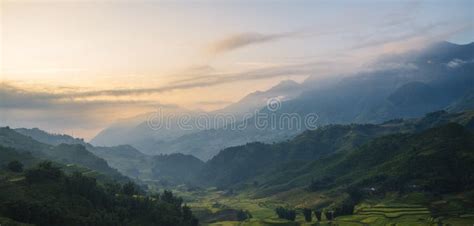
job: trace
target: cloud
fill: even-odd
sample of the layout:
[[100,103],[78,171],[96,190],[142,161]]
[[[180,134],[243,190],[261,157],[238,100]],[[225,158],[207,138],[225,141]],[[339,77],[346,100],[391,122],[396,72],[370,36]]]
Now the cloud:
[[473,63],[474,61],[474,59],[470,60],[463,60],[455,58],[456,59],[453,59],[447,63],[446,64],[447,67],[450,68],[454,69],[460,67],[465,64]]
[[[312,73],[316,68],[327,67],[327,64],[315,63],[314,62],[309,64],[298,64],[286,65],[267,67],[249,71],[229,73],[207,73],[197,74],[193,77],[179,80],[164,86],[147,88],[136,88],[110,89],[86,91],[68,91],[56,94],[44,93],[24,93],[22,97],[14,97],[26,100],[33,96],[37,96],[41,99],[66,99],[89,98],[104,96],[110,96],[117,97],[121,96],[142,95],[167,92],[177,90],[181,90],[213,86],[223,84],[241,81],[257,80],[287,76],[292,76],[297,75],[306,76]],[[13,92],[18,92],[23,93],[20,91],[16,90]]]
[[88,138],[99,131],[99,130],[121,118],[127,117],[156,109],[156,107],[167,108],[175,108],[177,105],[160,104],[159,102],[151,100],[117,100],[113,99],[109,100],[101,100],[97,99],[87,100],[71,99],[70,94],[58,93],[51,93],[43,91],[33,91],[18,87],[4,82],[0,84],[0,126],[23,127],[36,127],[62,133],[71,131],[80,132],[78,135]]
[[[70,89],[55,95],[47,92],[26,93],[16,90],[1,94],[7,96],[14,92],[17,100],[10,103],[0,103],[0,106],[13,105],[32,100],[37,102],[31,102],[31,106],[46,105],[50,99],[66,99],[91,98],[105,96],[120,97],[153,94],[179,90],[208,87],[242,81],[260,80],[288,76],[307,76],[316,74],[320,75],[330,73],[335,74],[347,71],[364,62],[370,62],[369,58],[375,58],[388,52],[404,51],[419,48],[446,38],[453,34],[472,28],[472,24],[460,24],[456,26],[444,26],[449,24],[443,22],[414,27],[409,31],[395,32],[397,22],[390,22],[388,31],[394,28],[394,32],[385,32],[389,34],[378,35],[368,34],[349,50],[345,49],[339,52],[334,51],[315,61],[308,61],[304,59],[298,59],[298,63],[270,65],[251,70],[235,72],[219,72],[211,66],[202,65],[189,68],[180,74],[183,78],[159,87],[135,88],[123,88],[83,91]],[[275,40],[298,34],[295,32],[267,35],[256,33],[245,33],[229,37],[214,44],[212,50],[217,53],[229,51],[249,45]],[[339,54],[346,54],[345,60],[334,57]]]
[[45,108],[50,107],[53,101],[58,98],[53,93],[40,92],[30,92],[13,86],[5,82],[0,84],[0,108]]
[[[76,92],[55,93],[43,91],[29,91],[23,88],[18,87],[5,82],[0,84],[0,108],[7,109],[42,109],[63,108],[61,109],[70,108],[76,108],[80,109],[100,107],[128,105],[138,105],[147,106],[156,104],[156,102],[148,101],[113,100],[80,100],[74,99]],[[169,105],[163,105],[163,107],[167,107]]]
[[[399,49],[402,50],[415,50],[436,42],[444,41],[456,34],[473,29],[474,23],[470,22],[454,23],[451,21],[439,21],[439,22],[418,26],[420,25],[411,25],[410,28],[393,26],[386,27],[382,27],[374,32],[373,34],[368,34],[358,40],[357,44],[353,45],[352,50],[364,49],[365,48],[370,48],[393,45],[394,48],[386,49],[393,52],[397,52],[396,48],[399,43],[402,44],[405,49]],[[411,41],[411,45],[406,44]]]
[[198,104],[205,105],[211,105],[209,106],[218,105],[225,105],[233,103],[234,102],[228,101],[199,101]]
[[411,30],[404,30],[400,32],[395,29],[391,29],[388,31],[383,32],[379,30],[375,32],[381,33],[377,35],[367,35],[367,37],[357,43],[352,49],[358,49],[370,47],[374,47],[387,44],[406,40],[422,36],[425,36],[431,32],[435,29],[443,25],[445,23],[434,23],[436,24],[431,24],[414,28]]
[[447,67],[451,68],[455,68],[459,67],[467,62],[460,59],[454,59],[452,60],[451,61],[447,63]]
[[290,32],[286,33],[273,34],[251,33],[245,33],[235,34],[230,36],[211,44],[208,48],[208,52],[215,54],[219,54],[231,51],[236,49],[245,47],[251,45],[263,43],[277,40],[291,36],[295,34],[294,32]]

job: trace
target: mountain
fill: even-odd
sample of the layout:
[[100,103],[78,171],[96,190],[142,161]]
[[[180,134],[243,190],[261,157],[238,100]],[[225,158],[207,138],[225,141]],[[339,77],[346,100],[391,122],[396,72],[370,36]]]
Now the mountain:
[[452,193],[470,190],[474,188],[471,182],[474,177],[474,171],[471,167],[474,163],[474,152],[473,133],[459,124],[451,123],[413,134],[396,134],[384,136],[373,140],[356,149],[313,161],[304,165],[294,166],[283,172],[272,171],[258,178],[261,188],[261,194],[267,194],[298,186],[307,186],[314,191],[318,190],[339,189],[353,186],[359,189],[371,188],[379,192],[396,191],[400,192],[412,190],[443,193]]
[[[332,125],[312,131],[308,131],[289,141],[273,144],[253,143],[225,149],[208,161],[199,174],[197,182],[206,187],[216,187],[220,198],[204,199],[219,201],[213,207],[223,203],[238,207],[242,203],[249,203],[254,199],[255,205],[273,208],[279,205],[299,211],[303,208],[329,210],[333,210],[335,216],[344,216],[337,219],[349,222],[359,217],[364,217],[368,214],[390,218],[394,217],[395,208],[402,208],[416,204],[417,209],[422,207],[427,217],[453,216],[450,214],[467,214],[472,212],[472,199],[474,172],[474,131],[472,125],[474,121],[474,112],[450,113],[441,111],[428,114],[424,118],[405,120],[397,119],[374,125]],[[371,208],[371,213],[363,212],[367,208]],[[465,220],[472,223],[472,217]],[[239,204],[231,204],[230,199]]]
[[[170,132],[163,130],[153,131],[142,124],[113,135],[112,131],[121,131],[110,127],[93,139],[93,143],[100,143],[104,134],[108,134],[121,142],[101,142],[108,145],[127,143],[148,154],[179,153],[191,154],[203,160],[210,159],[222,149],[251,142],[273,143],[290,139],[307,129],[303,119],[310,115],[317,115],[317,126],[332,124],[367,123],[379,123],[396,118],[413,118],[420,117],[429,112],[446,109],[452,112],[472,109],[472,87],[474,87],[474,77],[471,73],[474,69],[474,43],[463,45],[442,42],[429,45],[424,48],[403,53],[382,56],[364,69],[354,73],[323,78],[313,75],[301,84],[289,81],[285,81],[264,92],[257,92],[250,94],[236,103],[214,113],[231,112],[237,115],[258,109],[258,112],[277,119],[274,128],[256,128],[256,116],[243,120],[239,120],[219,126],[214,125],[209,129],[190,130],[186,133],[177,132],[174,136],[164,136]],[[281,119],[292,114],[299,115],[299,125],[290,129],[288,123],[282,123]],[[280,97],[275,109],[268,109],[265,105],[269,97]],[[235,125],[246,124],[244,129],[235,129]],[[211,112],[208,117],[213,120],[215,116]],[[196,118],[191,117],[191,123],[196,122]],[[117,137],[128,137],[122,140]]]
[[[474,120],[474,112],[456,113],[449,113],[441,111],[428,114],[424,118],[405,120],[393,120],[375,125],[369,124],[331,125],[312,131],[306,131],[291,140],[274,144],[253,143],[224,149],[205,164],[200,174],[201,181],[207,182],[210,186],[227,187],[238,187],[255,180],[264,186],[284,186],[279,189],[289,189],[296,185],[287,180],[291,178],[296,178],[300,175],[308,175],[311,171],[305,167],[313,161],[323,161],[334,158],[339,159],[347,153],[351,153],[361,148],[368,143],[378,138],[395,134],[406,134],[402,136],[416,136],[410,134],[416,134],[431,128],[454,122],[468,127]],[[298,186],[303,186],[306,181],[298,180]],[[298,176],[294,173],[298,170]],[[267,185],[261,181],[267,181]]]
[[27,166],[31,166],[39,162],[39,159],[35,157],[30,153],[20,152],[12,148],[4,147],[5,146],[0,146],[0,168],[4,167],[9,163],[13,161],[20,161],[23,165]]
[[37,128],[28,129],[26,128],[16,128],[15,131],[26,136],[28,136],[39,142],[46,144],[54,145],[55,146],[61,144],[80,144],[84,145],[86,144],[83,139],[75,138],[71,136],[64,134],[51,134]]
[[[142,153],[130,145],[121,145],[109,147],[99,146],[94,146],[83,141],[83,139],[75,138],[65,134],[52,134],[36,128],[31,129],[21,128],[13,130],[26,135],[34,140],[30,142],[41,141],[53,146],[46,146],[48,159],[65,163],[75,163],[93,169],[110,174],[114,174],[115,168],[121,173],[129,177],[145,181],[158,181],[169,184],[179,184],[195,180],[194,172],[200,171],[204,162],[191,155],[177,154],[150,156]],[[24,140],[24,137],[17,140]],[[112,172],[110,166],[114,169]]]
[[87,150],[83,145],[77,144],[61,144],[51,148],[51,149],[46,152],[49,159],[59,162],[67,164],[75,164],[83,166],[97,171],[103,173],[107,175],[112,175],[117,178],[124,177],[115,169],[110,167],[106,161]]
[[[241,121],[247,113],[253,114],[259,109],[266,105],[268,99],[273,98],[278,98],[282,100],[289,100],[294,98],[300,94],[304,89],[300,84],[290,80],[286,80],[265,91],[257,91],[246,96],[239,101],[221,109],[211,112],[194,112],[179,108],[171,110],[163,109],[162,116],[168,123],[170,127],[165,127],[155,130],[150,127],[148,120],[150,117],[157,116],[157,112],[152,112],[131,118],[112,125],[102,131],[91,140],[91,144],[101,146],[112,146],[125,144],[129,144],[148,154],[172,153],[186,151],[176,151],[185,149],[180,144],[168,143],[182,136],[186,136],[201,131],[205,133],[209,130],[218,129],[226,125],[226,116],[232,117],[236,121]],[[192,129],[180,129],[177,120],[181,117],[187,117],[190,125],[194,125]],[[202,128],[197,128],[198,123],[204,116],[207,124]],[[240,141],[235,144],[241,144]]]
[[[470,73],[474,68],[474,62],[470,62],[474,57],[474,43],[467,45],[457,45],[449,43],[438,43],[430,46],[420,51],[415,51],[386,58],[375,63],[372,71],[363,72],[343,78],[333,86],[325,89],[307,91],[297,98],[283,103],[277,114],[288,113],[297,113],[301,115],[312,113],[318,113],[320,123],[364,123],[368,122],[377,123],[395,118],[418,117],[426,113],[446,108],[451,104],[459,100],[471,90],[474,83],[474,76]],[[450,67],[450,62],[458,60],[465,63],[456,67]]]
[[[145,113],[128,119],[123,119],[103,130],[92,139],[91,139],[90,143],[96,146],[113,146],[129,144],[145,152],[154,147],[150,147],[149,143],[154,143],[163,140],[169,140],[193,132],[193,130],[184,130],[180,128],[178,119],[182,117],[190,117],[190,120],[196,120],[191,116],[196,116],[199,112],[189,111],[189,110],[173,106],[158,106],[156,110],[157,111]],[[152,124],[159,127],[155,129]]]
[[199,172],[202,168],[205,163],[195,157],[191,155],[186,155],[178,153],[167,155],[161,155],[153,156],[152,163],[152,170],[154,178],[159,180],[171,182],[176,183],[195,182],[196,177],[196,172]]
[[1,146],[13,148],[20,152],[28,152],[36,156],[43,156],[45,155],[44,151],[49,151],[47,150],[51,147],[48,145],[40,142],[27,136],[21,134],[8,127],[0,127],[0,144]]
[[282,101],[290,100],[300,95],[304,91],[304,87],[300,84],[292,80],[284,80],[275,86],[265,91],[257,91],[253,93],[249,94],[237,102],[230,105],[219,110],[214,111],[213,113],[230,113],[241,119],[243,114],[248,113],[252,114],[266,105],[268,100],[272,98],[277,98]]
[[137,177],[139,171],[147,171],[147,156],[129,145],[122,145],[110,147],[93,146],[82,139],[73,137],[66,134],[52,134],[37,128],[28,129],[26,128],[16,128],[15,131],[31,138],[36,141],[53,146],[60,146],[63,148],[67,148],[74,147],[78,149],[83,149],[82,146],[89,152],[100,158],[106,160],[108,165],[124,174],[133,178]]
[[446,109],[452,112],[458,112],[465,111],[470,109],[474,109],[474,89],[469,91],[463,96],[463,97],[456,101],[450,104]]
[[[436,111],[414,119],[394,119],[377,124],[363,124],[327,125],[314,130],[308,130],[287,141],[271,144],[256,142],[224,149],[206,163],[190,155],[178,154],[146,156],[129,146],[121,146],[113,155],[118,164],[125,159],[136,159],[142,155],[144,168],[148,168],[154,180],[161,182],[161,186],[185,184],[206,186],[197,193],[206,193],[209,187],[216,187],[220,190],[243,192],[253,198],[292,197],[300,195],[291,192],[297,191],[303,195],[319,198],[304,203],[312,207],[335,209],[338,214],[352,214],[355,205],[363,200],[368,201],[391,199],[396,192],[398,196],[415,195],[429,197],[429,206],[447,195],[461,196],[474,189],[472,182],[474,178],[474,111],[451,113],[444,111]],[[56,171],[54,167],[42,164],[23,173],[0,172],[6,180],[0,180],[0,214],[14,220],[23,222],[41,222],[45,218],[50,226],[58,223],[54,219],[69,220],[77,218],[75,214],[57,216],[52,213],[76,213],[76,209],[60,204],[75,201],[75,197],[94,205],[89,211],[101,209],[104,201],[111,200],[118,205],[127,205],[126,196],[128,190],[118,185],[100,185],[81,174],[65,175]],[[38,152],[67,164],[69,161],[95,168],[106,165],[103,160],[92,162],[93,154],[80,144],[61,144],[54,146],[40,143],[9,128],[2,128],[0,139],[3,143],[14,147],[17,141],[22,152],[0,146],[0,155],[26,159],[31,155],[25,144],[35,144],[39,146]],[[40,218],[29,215],[29,221],[14,213],[22,213],[22,209],[29,208],[34,215],[44,209],[37,209],[38,202],[45,210],[61,206],[56,212],[52,211]],[[64,193],[74,195],[60,195],[62,202],[47,202],[34,196],[40,191],[44,198]],[[136,219],[133,214],[126,217],[139,225],[150,220],[165,219],[152,217]],[[116,222],[116,218],[88,218],[81,217],[85,221]],[[106,147],[93,147],[106,156],[115,150]],[[441,208],[442,215],[449,214],[451,206]],[[219,192],[226,196],[241,197],[230,192]],[[465,202],[460,207],[469,206],[471,202]],[[430,207],[439,214],[439,207]],[[111,216],[117,213],[109,208]],[[216,201],[213,206],[223,205]]]
[[145,175],[149,175],[149,169],[150,165],[149,160],[150,156],[146,155],[129,145],[122,145],[110,147],[98,147],[90,145],[88,148],[91,152],[107,161],[110,166],[116,169],[123,174],[129,177],[134,178],[139,178],[141,179],[150,178],[150,176],[143,176]]
[[[73,164],[88,168],[109,176],[117,180],[126,180],[126,178],[116,170],[110,167],[104,159],[100,158],[87,150],[85,146],[81,144],[64,144],[64,143],[54,146],[42,143],[28,136],[19,133],[14,130],[7,127],[2,127],[0,130],[0,146],[11,148],[17,152],[29,154],[36,159],[44,159],[66,164]],[[41,134],[40,137],[45,138],[46,133],[35,128],[31,134]],[[46,138],[47,140],[55,142],[53,138]],[[22,133],[26,131],[25,129],[21,129]],[[69,137],[65,140],[71,140]]]
[[[162,225],[197,226],[198,222],[188,207],[184,205],[182,199],[167,191],[149,196],[142,191],[138,186],[130,182],[122,184],[114,182],[102,183],[89,175],[77,172],[70,174],[50,162],[41,162],[36,165],[20,171],[0,168],[0,225],[36,225],[40,226],[85,225]],[[0,146],[0,155],[4,150]]]
[[[431,45],[419,51],[415,51],[383,58],[371,65],[373,69],[337,78],[329,78],[323,87],[314,85],[318,80],[310,78],[301,85],[315,89],[307,88],[298,96],[290,100],[281,102],[279,108],[274,111],[264,108],[259,112],[281,120],[285,115],[294,114],[298,115],[301,123],[306,116],[317,113],[317,125],[359,123],[378,123],[396,118],[414,118],[419,117],[426,113],[444,109],[454,112],[458,110],[469,110],[474,108],[469,102],[474,84],[474,77],[471,73],[474,69],[474,43],[466,45],[458,45],[445,42]],[[255,128],[255,117],[248,120],[246,129],[239,130],[222,128],[213,131],[201,131],[181,137],[163,144],[168,151],[192,154],[204,159],[210,158],[223,148],[235,145],[258,141],[268,143],[277,142],[291,138],[300,133],[306,128],[288,128],[288,124],[282,124],[278,119],[274,128],[260,129]],[[205,146],[211,149],[202,150],[190,147]]]

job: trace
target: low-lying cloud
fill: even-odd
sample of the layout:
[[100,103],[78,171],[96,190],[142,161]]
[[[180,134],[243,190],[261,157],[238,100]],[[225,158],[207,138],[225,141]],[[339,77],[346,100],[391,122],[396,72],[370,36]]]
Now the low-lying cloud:
[[463,60],[455,58],[456,59],[453,59],[447,63],[446,64],[447,67],[453,69],[458,68],[464,65],[465,64],[474,63],[474,59],[468,60]]

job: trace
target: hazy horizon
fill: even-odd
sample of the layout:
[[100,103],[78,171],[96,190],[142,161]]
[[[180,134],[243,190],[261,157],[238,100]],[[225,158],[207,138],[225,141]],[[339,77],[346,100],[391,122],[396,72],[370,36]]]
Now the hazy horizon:
[[16,127],[38,127],[51,132],[71,134],[89,139],[116,120],[155,110],[159,106],[173,106],[194,110],[210,111],[219,109],[237,101],[252,92],[269,89],[284,80],[303,81],[310,76],[322,77],[362,70],[379,56],[421,48],[428,44],[444,40],[459,44],[472,43],[474,35],[474,3],[470,1],[364,1],[360,2],[340,1],[162,1],[48,1],[8,0],[1,2],[0,89],[0,125]]

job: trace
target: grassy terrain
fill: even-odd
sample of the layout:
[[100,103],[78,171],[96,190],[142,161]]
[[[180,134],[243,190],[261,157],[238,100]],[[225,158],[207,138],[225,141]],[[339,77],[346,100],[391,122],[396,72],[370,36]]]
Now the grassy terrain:
[[[332,221],[327,221],[323,214],[322,221],[318,223],[314,214],[312,222],[305,222],[301,208],[315,206],[335,197],[330,197],[324,194],[305,191],[301,189],[295,189],[265,198],[253,198],[251,189],[237,194],[220,191],[214,188],[191,191],[182,188],[174,191],[186,200],[185,201],[204,225],[221,226],[259,226],[282,225],[362,225],[439,225],[466,225],[470,226],[474,224],[474,215],[460,209],[456,203],[464,200],[457,197],[445,197],[442,202],[438,201],[431,205],[426,197],[421,197],[416,193],[399,197],[393,194],[381,199],[374,199],[357,205],[353,215],[341,216]],[[277,218],[274,209],[279,206],[295,208],[297,212],[297,218],[294,222]],[[230,209],[237,210],[248,210],[253,217],[244,221],[228,220],[225,215],[231,213]],[[433,217],[432,205],[438,205],[443,203],[445,209],[449,209],[453,214],[445,214],[441,217]]]
[[199,217],[199,213],[204,214],[215,214],[225,209],[246,210],[252,213],[253,218],[260,219],[275,218],[276,216],[274,209],[279,206],[286,205],[286,203],[273,200],[268,198],[254,199],[247,193],[233,194],[227,194],[223,191],[219,191],[214,188],[211,188],[192,192],[180,190],[173,191],[178,195],[183,198],[196,214]]

